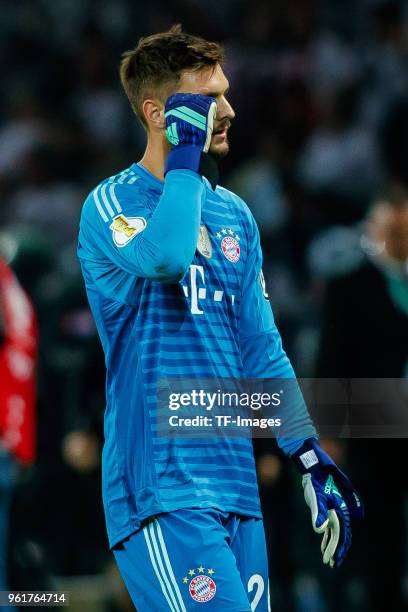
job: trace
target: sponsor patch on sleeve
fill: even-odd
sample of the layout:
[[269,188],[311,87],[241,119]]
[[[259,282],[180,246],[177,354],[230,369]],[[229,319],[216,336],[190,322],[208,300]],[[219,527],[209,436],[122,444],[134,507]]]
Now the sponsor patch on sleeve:
[[146,220],[141,217],[125,217],[122,213],[114,218],[110,228],[112,230],[113,240],[117,247],[122,247],[129,243],[133,238],[144,230],[147,224]]

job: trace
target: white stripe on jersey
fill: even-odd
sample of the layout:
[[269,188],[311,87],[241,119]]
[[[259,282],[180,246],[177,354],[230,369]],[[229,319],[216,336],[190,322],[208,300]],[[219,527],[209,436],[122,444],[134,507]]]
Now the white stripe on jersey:
[[[116,175],[111,176],[108,181],[101,185],[100,185],[94,190],[93,195],[97,208],[102,217],[105,222],[109,221],[108,215],[112,218],[118,213],[122,213],[122,208],[118,199],[115,193],[115,184],[133,184],[141,178],[133,171],[128,170],[121,173],[119,180]],[[104,207],[101,205],[103,201]],[[116,209],[117,213],[115,212],[114,208]]]
[[158,520],[154,518],[154,523],[156,526],[161,547],[165,562],[167,568],[179,601],[181,608],[182,612],[186,612],[186,610],[179,588],[171,565],[166,546],[164,540],[162,531]]
[[[161,562],[159,561],[161,564],[161,571],[160,571],[156,561],[156,557],[153,551],[153,548],[151,540],[150,529],[151,525],[147,524],[142,530],[144,535],[149,553],[150,559],[160,585],[161,589],[166,600],[169,605],[170,610],[173,612],[180,612],[179,607],[178,607],[173,594],[172,594],[170,585],[166,576]],[[166,583],[166,585],[163,579],[164,576]]]
[[130,170],[127,170],[122,172],[120,178],[116,181],[121,184],[125,182],[125,180],[129,178],[130,176],[134,175],[134,172]]
[[101,196],[107,210],[111,217],[112,217],[116,214],[115,213],[108,200],[106,196],[107,183],[106,183],[102,186],[101,191]]
[[112,183],[109,188],[109,194],[114,205],[118,213],[121,213],[122,211],[121,205],[120,204],[116,196],[115,191],[115,185],[116,184]]
[[96,205],[97,208],[104,221],[108,223],[109,219],[106,214],[99,200],[98,194],[99,188],[96,188],[93,193],[93,195]]

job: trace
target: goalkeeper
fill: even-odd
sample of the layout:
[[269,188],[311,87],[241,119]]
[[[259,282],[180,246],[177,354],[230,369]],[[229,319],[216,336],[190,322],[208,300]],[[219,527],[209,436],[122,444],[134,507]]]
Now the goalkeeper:
[[[283,348],[263,285],[261,250],[258,229],[246,204],[236,195],[217,185],[217,161],[229,152],[228,133],[235,114],[227,99],[228,81],[223,71],[223,52],[220,45],[183,33],[178,25],[165,32],[141,39],[135,49],[124,54],[120,71],[122,83],[133,110],[147,131],[147,147],[141,160],[100,183],[86,198],[81,217],[78,250],[89,301],[105,353],[107,370],[105,428],[102,469],[104,507],[110,546],[138,611],[178,611],[207,609],[235,612],[266,612],[269,608],[267,557],[251,439],[210,436],[204,439],[164,438],[156,435],[157,381],[168,378],[295,378],[294,372]],[[300,394],[288,418],[289,436],[278,438],[278,445],[293,459],[303,478],[302,482],[314,529],[322,535],[323,562],[335,567],[341,564],[351,543],[351,520],[362,516],[362,505],[350,482],[319,446],[314,428]]]

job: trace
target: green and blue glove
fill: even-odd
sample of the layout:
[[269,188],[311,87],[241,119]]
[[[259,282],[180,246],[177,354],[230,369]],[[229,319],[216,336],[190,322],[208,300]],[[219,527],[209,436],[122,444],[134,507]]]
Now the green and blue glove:
[[321,547],[323,562],[333,568],[341,565],[351,545],[352,537],[351,520],[362,520],[364,516],[364,508],[360,497],[349,479],[337,466],[330,457],[320,446],[316,438],[310,438],[305,441],[301,448],[291,456],[301,474],[305,500],[310,509],[313,529],[318,533],[323,535]]
[[216,100],[212,97],[199,94],[179,93],[168,97],[165,107],[166,136],[171,145],[171,149],[167,157],[165,165],[165,176],[170,170],[181,169],[186,169],[194,171],[206,177],[215,189],[218,176],[218,170],[216,162],[208,153],[213,129],[213,125],[217,110]]

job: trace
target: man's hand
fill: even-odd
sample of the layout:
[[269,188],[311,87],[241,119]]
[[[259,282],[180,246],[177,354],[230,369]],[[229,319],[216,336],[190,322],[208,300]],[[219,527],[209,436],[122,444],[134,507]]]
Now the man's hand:
[[303,476],[302,481],[304,492],[305,500],[311,511],[312,525],[315,532],[323,534],[321,549],[323,556],[323,563],[328,564],[333,568],[341,565],[351,545],[352,536],[351,523],[353,519],[361,520],[364,516],[363,503],[348,478],[336,465],[320,446],[316,439],[312,438],[305,441],[302,447],[292,455],[298,469]]
[[171,149],[167,157],[165,167],[165,173],[177,169],[188,169],[207,176],[214,188],[217,176],[213,176],[216,167],[207,168],[208,162],[206,155],[209,149],[212,135],[214,119],[216,115],[217,107],[215,98],[198,94],[180,93],[169,97],[165,106],[166,136],[171,145]]

